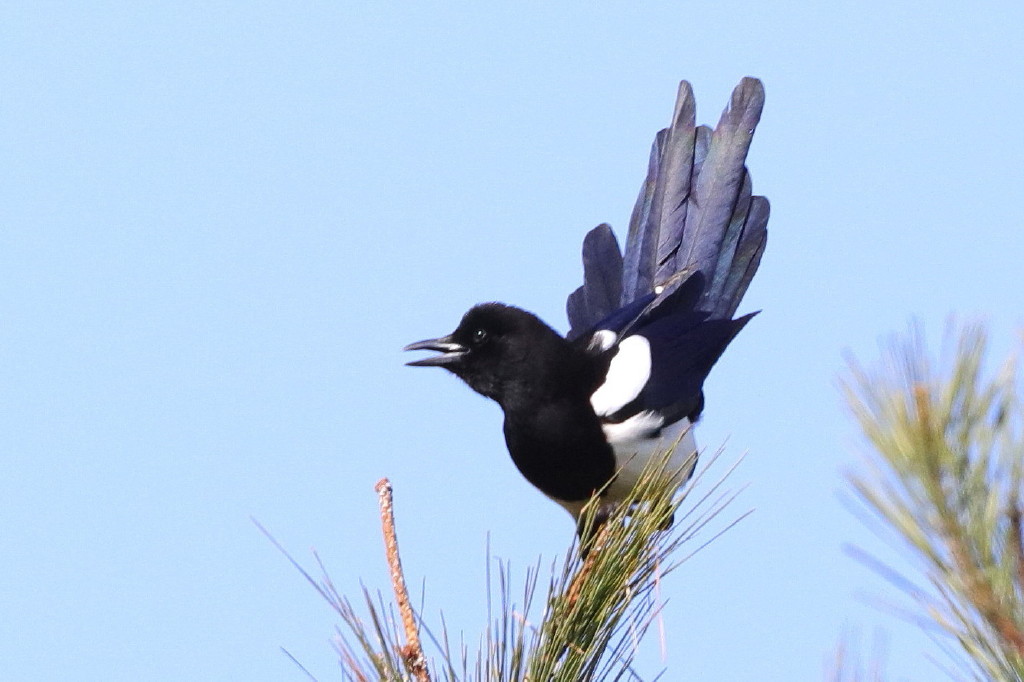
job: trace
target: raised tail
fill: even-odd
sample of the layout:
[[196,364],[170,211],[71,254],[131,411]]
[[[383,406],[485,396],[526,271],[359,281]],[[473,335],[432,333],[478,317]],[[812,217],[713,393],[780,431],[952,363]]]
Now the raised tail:
[[766,244],[769,204],[765,196],[752,196],[752,183],[744,162],[764,104],[764,89],[759,79],[744,78],[736,88],[715,129],[695,124],[696,106],[689,82],[681,81],[671,125],[657,134],[652,148],[647,175],[632,214],[624,256],[609,226],[605,223],[588,232],[583,245],[584,284],[567,298],[567,311],[571,328],[567,338],[575,338],[591,329],[611,313],[652,293],[657,294],[645,309],[654,310],[682,283],[698,272],[703,286],[695,308],[708,314],[709,319],[732,319],[757,268]]

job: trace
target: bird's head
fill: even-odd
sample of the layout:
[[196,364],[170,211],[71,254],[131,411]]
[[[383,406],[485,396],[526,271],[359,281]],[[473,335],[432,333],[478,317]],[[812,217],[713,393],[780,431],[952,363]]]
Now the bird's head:
[[514,386],[523,384],[525,378],[542,376],[547,370],[543,359],[561,354],[566,343],[560,336],[537,317],[519,308],[498,303],[485,303],[473,307],[464,315],[457,328],[450,335],[409,344],[403,350],[432,350],[440,354],[409,362],[408,366],[431,366],[442,367],[460,377],[474,390],[501,403]]

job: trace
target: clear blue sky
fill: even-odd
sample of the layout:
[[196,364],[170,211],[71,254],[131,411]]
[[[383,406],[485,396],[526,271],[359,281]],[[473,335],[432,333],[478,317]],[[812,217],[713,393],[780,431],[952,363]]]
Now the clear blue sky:
[[[1021,324],[1021,161],[1024,157],[1024,4],[918,2],[755,3],[726,1],[697,3],[6,3],[0,10],[0,674],[4,680],[303,680],[277,647],[284,645],[322,679],[339,678],[328,642],[336,619],[248,520],[254,515],[302,559],[317,547],[343,592],[386,585],[373,483],[385,474],[394,480],[405,561],[412,586],[425,582],[427,619],[444,607],[450,625],[474,641],[483,622],[484,543],[520,568],[561,553],[574,531],[569,517],[522,481],[504,451],[498,408],[439,371],[406,369],[400,347],[449,330],[471,303],[496,299],[527,307],[564,331],[564,297],[580,281],[579,246],[584,232],[604,220],[623,231],[645,169],[651,136],[668,121],[678,80],[694,83],[701,120],[713,123],[742,75],[764,79],[768,103],[749,158],[755,189],[773,201],[768,251],[740,312],[762,309],[711,375],[699,442],[749,456],[731,481],[748,487],[732,512],[757,512],[664,583],[670,680],[817,680],[842,633],[857,632],[866,654],[884,637],[893,679],[935,680],[924,637],[864,603],[864,596],[890,595],[882,582],[842,553],[844,542],[886,551],[841,504],[842,470],[858,462],[856,435],[834,387],[845,349],[871,359],[881,338],[917,316],[936,332],[949,312],[986,315],[1004,352]],[[662,666],[653,650],[641,670]]]

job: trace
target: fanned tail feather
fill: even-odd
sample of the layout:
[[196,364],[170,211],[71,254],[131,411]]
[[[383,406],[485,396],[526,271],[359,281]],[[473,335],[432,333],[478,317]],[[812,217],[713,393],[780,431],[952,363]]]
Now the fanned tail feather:
[[583,248],[584,284],[572,293],[567,302],[567,311],[572,328],[585,328],[589,321],[603,319],[619,308],[619,302],[622,296],[623,260],[617,241],[610,227],[606,224],[602,224],[590,231],[584,239]]
[[648,312],[658,307],[687,278],[698,272],[704,287],[696,307],[713,319],[732,319],[756,271],[766,244],[769,203],[764,197],[752,195],[752,183],[744,162],[765,101],[761,81],[745,77],[736,88],[715,129],[696,125],[695,102],[691,86],[686,80],[680,83],[671,125],[658,133],[652,147],[647,175],[632,213],[624,256],[607,224],[596,227],[584,240],[584,285],[571,294],[566,305],[571,326],[569,338],[574,338],[590,329],[618,307],[627,305],[657,290],[658,295],[645,308]]

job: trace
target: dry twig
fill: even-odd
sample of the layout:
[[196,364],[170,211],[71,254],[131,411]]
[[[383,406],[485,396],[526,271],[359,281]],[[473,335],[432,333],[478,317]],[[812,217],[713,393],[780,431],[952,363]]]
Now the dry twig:
[[419,682],[430,682],[430,677],[408,593],[400,561],[393,509],[392,490],[390,482],[387,478],[383,478],[374,486],[378,494],[385,550],[396,600],[402,619],[407,641],[399,652],[409,669]]

